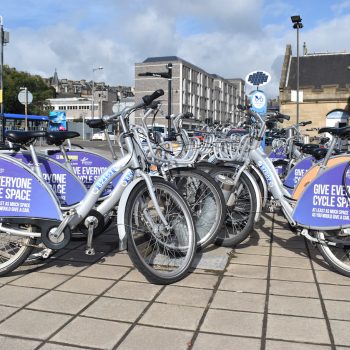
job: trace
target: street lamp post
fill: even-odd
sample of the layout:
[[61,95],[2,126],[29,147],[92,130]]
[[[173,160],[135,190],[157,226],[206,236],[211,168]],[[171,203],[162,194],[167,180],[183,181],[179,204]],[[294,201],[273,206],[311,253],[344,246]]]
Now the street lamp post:
[[93,73],[92,88],[92,104],[91,119],[94,119],[94,72],[98,70],[102,70],[103,68],[101,65],[100,67],[94,68],[92,69]]
[[293,24],[293,28],[297,30],[297,66],[296,79],[297,101],[297,129],[299,129],[299,29],[303,28],[302,20],[299,14],[294,16],[291,16],[291,20]]

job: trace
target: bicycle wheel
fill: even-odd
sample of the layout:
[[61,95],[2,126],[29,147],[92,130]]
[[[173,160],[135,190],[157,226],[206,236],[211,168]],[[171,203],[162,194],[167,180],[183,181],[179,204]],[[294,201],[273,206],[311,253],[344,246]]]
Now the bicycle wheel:
[[168,284],[173,283],[183,278],[188,273],[196,251],[196,237],[194,225],[190,210],[186,202],[172,185],[160,178],[152,177],[154,192],[162,213],[168,222],[169,228],[164,225],[155,208],[146,184],[143,180],[133,188],[128,199],[125,211],[125,227],[128,238],[128,252],[131,259],[139,271],[151,282],[157,284]]
[[[0,231],[0,276],[5,275],[11,272],[21,265],[27,258],[30,254],[33,248],[34,242],[35,244],[35,239],[27,237],[22,237],[11,235]],[[31,226],[27,226],[27,231],[31,230]],[[20,227],[21,231],[26,227]],[[13,225],[11,228],[15,228]]]
[[197,237],[197,249],[203,249],[214,241],[224,221],[226,214],[226,202],[220,187],[216,181],[211,176],[200,170],[192,168],[190,169],[185,169],[171,169],[169,173],[172,181],[176,186],[181,194],[186,200],[191,210],[195,225]]
[[[225,224],[219,233],[217,238],[215,244],[222,246],[231,247],[240,243],[246,239],[252,231],[254,227],[254,217],[257,210],[258,202],[254,188],[249,178],[243,173],[242,173],[233,192],[235,199],[232,205],[226,206],[226,213]],[[223,175],[230,178],[234,178],[236,174],[236,170],[231,167],[221,167],[210,172],[210,174],[214,179],[219,175]]]
[[344,234],[340,231],[315,231],[315,237],[320,240],[333,243],[337,243],[337,246],[331,245],[326,244],[328,243],[318,243],[317,247],[325,261],[335,270],[340,273],[350,278],[350,234]]

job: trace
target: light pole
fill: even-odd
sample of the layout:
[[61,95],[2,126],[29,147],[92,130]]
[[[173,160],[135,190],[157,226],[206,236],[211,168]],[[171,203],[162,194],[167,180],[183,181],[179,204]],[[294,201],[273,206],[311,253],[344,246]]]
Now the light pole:
[[91,115],[91,119],[94,119],[94,72],[98,70],[102,70],[103,68],[101,65],[100,67],[94,68],[92,69],[93,73],[92,88],[92,106]]
[[297,101],[297,129],[299,129],[299,29],[303,28],[302,20],[299,14],[294,16],[291,16],[291,20],[293,24],[293,28],[297,30],[297,66],[296,79]]

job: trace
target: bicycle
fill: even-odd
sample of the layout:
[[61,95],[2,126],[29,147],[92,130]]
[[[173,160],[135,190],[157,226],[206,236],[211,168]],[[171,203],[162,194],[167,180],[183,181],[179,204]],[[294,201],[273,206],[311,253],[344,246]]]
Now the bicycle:
[[[50,187],[26,165],[11,157],[3,155],[0,159],[0,192],[3,199],[0,203],[0,276],[9,273],[22,264],[29,255],[37,238],[41,239],[45,246],[54,250],[62,249],[70,242],[72,230],[83,222],[88,230],[86,254],[95,254],[92,246],[93,232],[103,221],[103,217],[119,202],[118,219],[119,247],[127,249],[133,263],[150,282],[161,284],[167,284],[175,282],[182,278],[188,273],[195,255],[196,245],[195,228],[188,205],[174,187],[162,179],[150,177],[145,171],[145,163],[142,152],[139,151],[128,125],[127,118],[132,112],[151,104],[153,100],[164,94],[163,90],[157,90],[152,95],[143,97],[143,101],[117,115],[104,118],[107,120],[118,118],[123,131],[127,153],[118,160],[113,162],[95,182],[81,202],[75,207],[64,213],[60,210],[59,205]],[[99,198],[109,183],[121,173],[120,179],[108,198],[96,206]]]
[[[273,199],[280,207],[290,226],[294,228],[297,234],[301,235],[317,247],[325,260],[333,269],[342,274],[350,277],[350,261],[349,257],[350,247],[350,219],[349,198],[347,190],[349,183],[349,173],[347,169],[349,162],[349,157],[337,156],[331,157],[335,141],[329,148],[321,164],[313,167],[302,178],[297,185],[292,196],[284,187],[272,162],[259,146],[266,129],[266,121],[271,120],[281,122],[290,118],[279,113],[267,117],[265,121],[258,113],[247,108],[246,113],[248,118],[254,126],[256,133],[252,140],[252,146],[248,153],[244,167],[248,167],[250,163],[256,164],[264,175]],[[321,128],[319,132],[327,132],[333,135],[335,139],[344,138],[350,138],[350,127],[342,128]]]

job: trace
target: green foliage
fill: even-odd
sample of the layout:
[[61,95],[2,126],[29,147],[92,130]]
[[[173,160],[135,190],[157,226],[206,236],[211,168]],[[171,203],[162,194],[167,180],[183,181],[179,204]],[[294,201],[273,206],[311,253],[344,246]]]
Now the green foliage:
[[17,71],[16,69],[5,65],[3,69],[4,111],[6,113],[13,113],[24,114],[25,110],[25,106],[18,101],[18,94],[22,87],[27,87],[33,96],[33,100],[31,104],[28,105],[28,114],[41,115],[48,115],[47,104],[46,99],[51,98],[55,96],[55,90],[47,85],[44,79],[37,75],[30,75],[29,73]]

